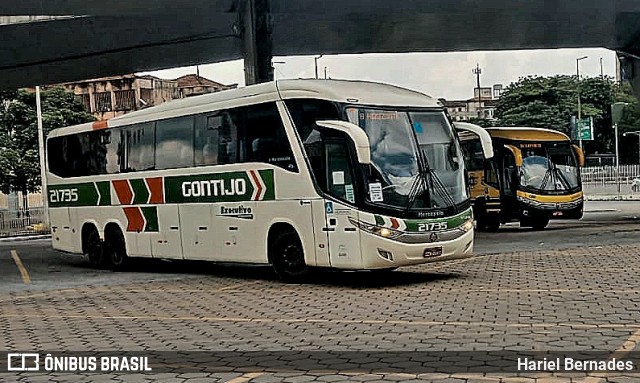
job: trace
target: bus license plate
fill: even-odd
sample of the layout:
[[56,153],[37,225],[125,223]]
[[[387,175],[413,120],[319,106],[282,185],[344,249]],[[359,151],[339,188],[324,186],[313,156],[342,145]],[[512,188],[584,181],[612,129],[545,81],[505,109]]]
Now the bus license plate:
[[426,258],[437,257],[442,255],[443,251],[442,247],[433,247],[431,248],[426,248],[423,253],[423,257]]
[[555,211],[554,213],[553,211],[553,216],[562,216],[563,214],[563,212],[561,211]]

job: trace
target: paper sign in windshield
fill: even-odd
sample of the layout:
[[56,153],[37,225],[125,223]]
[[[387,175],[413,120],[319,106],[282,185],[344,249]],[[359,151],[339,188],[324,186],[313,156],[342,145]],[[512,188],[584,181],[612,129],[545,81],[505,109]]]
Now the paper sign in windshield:
[[370,200],[373,202],[382,202],[383,200],[382,185],[381,183],[371,183],[369,184],[369,188]]
[[348,202],[352,203],[356,202],[355,201],[355,199],[353,185],[345,185],[345,196]]
[[344,171],[334,171],[333,173],[332,171],[333,184],[336,185],[344,185],[345,183]]

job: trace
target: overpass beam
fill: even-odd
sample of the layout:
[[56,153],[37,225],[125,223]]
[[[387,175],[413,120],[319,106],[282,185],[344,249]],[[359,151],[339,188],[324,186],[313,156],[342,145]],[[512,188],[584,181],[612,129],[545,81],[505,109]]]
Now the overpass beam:
[[245,83],[248,85],[271,81],[273,80],[272,56],[272,45],[270,15],[269,0],[242,0],[243,5],[240,11],[240,20],[242,31],[241,35],[244,61],[245,75]]

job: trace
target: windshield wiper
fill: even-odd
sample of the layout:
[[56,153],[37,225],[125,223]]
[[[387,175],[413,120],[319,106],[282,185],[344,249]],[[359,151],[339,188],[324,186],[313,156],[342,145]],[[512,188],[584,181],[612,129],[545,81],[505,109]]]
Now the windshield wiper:
[[423,199],[430,202],[428,204],[431,208],[431,198],[430,191],[427,178],[422,165],[420,165],[420,161],[418,161],[418,172],[412,184],[408,197],[408,201],[407,205],[405,209],[405,214],[412,208],[416,201],[419,195],[422,195]]
[[407,212],[414,204],[420,192],[422,191],[422,197],[426,196],[429,202],[429,207],[432,207],[431,188],[435,189],[440,197],[447,206],[455,206],[455,200],[438,177],[434,170],[430,168],[427,160],[426,155],[422,149],[418,149],[417,161],[418,163],[418,172],[410,190],[409,199],[405,212]]
[[568,180],[562,173],[560,169],[554,163],[553,165],[553,169],[556,175],[556,176],[566,189],[566,190],[570,190],[571,188],[570,182]]

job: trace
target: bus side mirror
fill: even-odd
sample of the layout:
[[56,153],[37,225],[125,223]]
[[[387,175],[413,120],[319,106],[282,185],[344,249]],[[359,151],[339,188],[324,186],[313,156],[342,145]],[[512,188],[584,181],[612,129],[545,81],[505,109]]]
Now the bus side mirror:
[[342,132],[347,134],[354,144],[356,149],[357,158],[359,163],[365,165],[371,164],[370,142],[364,130],[358,126],[345,121],[330,120],[315,121],[318,126],[333,130]]
[[494,157],[494,153],[493,148],[491,137],[486,129],[474,124],[463,122],[455,122],[453,125],[456,130],[461,131],[469,132],[474,134],[479,137],[485,159],[490,159]]
[[584,167],[585,165],[585,157],[583,152],[582,149],[575,145],[572,145],[572,148],[577,158],[579,167]]

